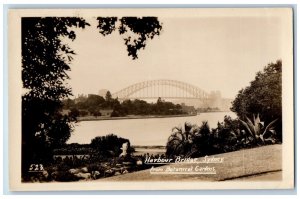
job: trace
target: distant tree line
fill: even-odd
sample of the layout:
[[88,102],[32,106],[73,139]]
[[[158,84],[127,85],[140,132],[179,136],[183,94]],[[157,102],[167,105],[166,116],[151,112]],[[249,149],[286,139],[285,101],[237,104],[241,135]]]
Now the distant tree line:
[[159,98],[156,103],[149,103],[143,100],[136,99],[134,100],[126,100],[121,102],[117,99],[112,98],[111,92],[110,94],[109,90],[106,94],[105,98],[98,95],[90,94],[86,97],[81,97],[80,101],[76,102],[76,99],[72,100],[73,99],[68,99],[64,101],[64,109],[70,110],[69,115],[75,117],[81,116],[82,117],[89,115],[96,116],[94,117],[101,116],[100,110],[107,109],[111,109],[112,111],[110,116],[115,117],[130,115],[169,115],[186,114],[186,112],[182,110],[182,106],[178,104],[175,104],[171,102],[166,102]]
[[73,99],[68,99],[64,100],[64,109],[70,110],[69,115],[69,116],[76,117],[80,116],[83,117],[89,115],[96,116],[94,117],[101,116],[101,114],[100,110],[103,109],[113,109],[120,103],[117,99],[113,99],[109,90],[106,94],[105,98],[101,96],[93,94],[89,94],[86,98],[82,96],[76,99],[72,100]]
[[174,104],[171,102],[166,102],[164,101],[160,98],[159,97],[156,103],[148,103],[145,101],[136,99],[134,100],[126,100],[124,101],[119,105],[115,107],[112,113],[112,116],[116,117],[116,116],[137,115],[169,115],[186,114],[186,112],[182,110],[182,106],[178,104]]
[[220,108],[216,107],[206,107],[204,108],[197,108],[197,112],[215,112],[220,111]]

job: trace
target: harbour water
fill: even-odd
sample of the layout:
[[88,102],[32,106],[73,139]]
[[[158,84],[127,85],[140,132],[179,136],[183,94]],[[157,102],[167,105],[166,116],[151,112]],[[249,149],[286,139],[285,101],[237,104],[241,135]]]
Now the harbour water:
[[193,124],[201,125],[202,121],[208,121],[210,128],[215,128],[217,125],[217,121],[222,122],[225,115],[228,115],[235,119],[236,115],[232,112],[207,112],[195,116],[181,117],[159,118],[135,119],[108,120],[86,121],[81,121],[75,124],[75,129],[72,134],[68,142],[69,143],[89,144],[93,138],[99,136],[103,136],[109,134],[114,134],[120,137],[126,138],[130,140],[131,145],[150,146],[157,145],[161,146],[165,146],[168,138],[172,132],[172,128],[178,126],[183,126],[186,121]]

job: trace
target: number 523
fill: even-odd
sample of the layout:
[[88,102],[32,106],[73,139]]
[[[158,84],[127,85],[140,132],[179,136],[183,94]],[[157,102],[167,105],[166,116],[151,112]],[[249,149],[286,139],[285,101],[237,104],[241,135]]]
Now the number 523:
[[44,169],[43,165],[41,164],[31,164],[29,168],[29,172],[37,172],[45,170]]

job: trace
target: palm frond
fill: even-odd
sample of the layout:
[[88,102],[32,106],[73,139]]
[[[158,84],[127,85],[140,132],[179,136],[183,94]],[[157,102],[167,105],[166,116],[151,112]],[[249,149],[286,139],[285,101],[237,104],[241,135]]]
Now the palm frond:
[[172,133],[175,129],[177,132],[182,132],[182,128],[180,127],[173,127],[172,129]]
[[181,140],[181,139],[177,137],[173,136],[171,136],[168,138],[168,142],[170,142],[174,140],[182,141]]

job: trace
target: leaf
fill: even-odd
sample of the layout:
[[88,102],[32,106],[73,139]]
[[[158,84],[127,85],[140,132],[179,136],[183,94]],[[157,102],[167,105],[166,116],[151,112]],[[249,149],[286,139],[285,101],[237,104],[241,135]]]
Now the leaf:
[[254,121],[256,122],[254,123],[260,123],[261,122],[260,119],[259,114],[258,112],[257,116]]
[[237,136],[234,131],[231,130],[230,133],[232,136],[236,138]]
[[276,140],[273,138],[269,138],[265,139],[265,143],[266,142],[270,141],[272,144],[276,144],[275,143]]
[[259,135],[259,137],[264,144],[265,141],[263,135],[261,135],[263,134]]
[[254,136],[247,123],[240,119],[239,120],[245,127],[251,136],[254,137]]
[[250,129],[252,134],[255,135],[256,135],[255,127],[251,120],[246,116],[248,126]]
[[260,127],[260,120],[259,115],[258,113],[256,119],[254,115],[253,115],[255,119],[254,120],[254,126],[255,132],[258,136],[259,135],[261,130]]
[[265,135],[268,130],[272,128],[272,125],[279,119],[276,119],[274,120],[267,125],[263,133],[263,137]]
[[172,129],[172,133],[175,129],[177,132],[182,132],[182,131],[181,127],[173,127]]
[[[124,35],[123,39],[125,44],[127,47],[128,55],[132,57],[132,59],[138,59],[137,53],[140,49],[144,49],[146,45],[147,39],[153,39],[155,35],[159,35],[162,28],[161,24],[157,17],[144,17],[140,18],[136,17],[123,17],[119,19],[119,24],[116,23],[118,17],[97,17],[98,23],[97,28],[99,28],[99,32],[104,36],[110,34],[118,28],[120,35]],[[130,39],[133,34],[135,39]],[[128,33],[125,36],[124,33]],[[115,26],[118,25],[118,27]]]

